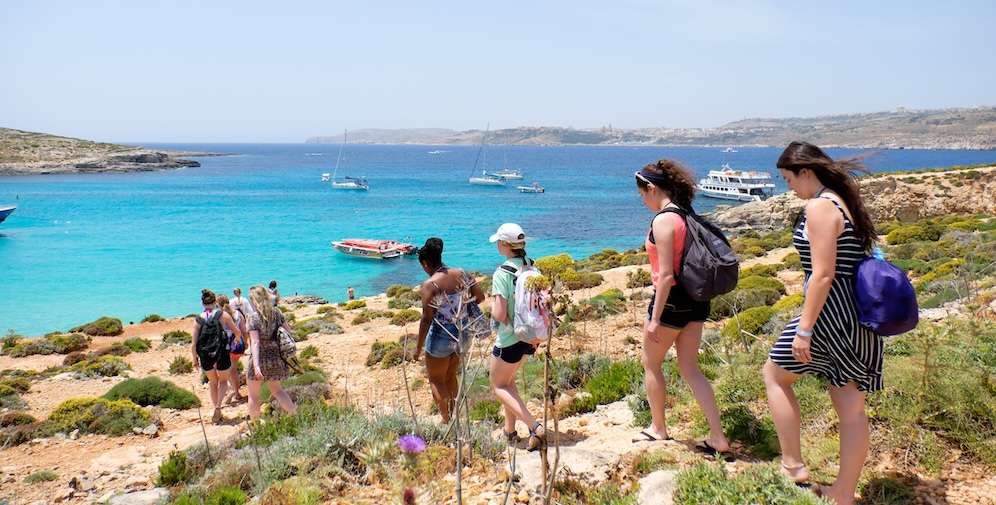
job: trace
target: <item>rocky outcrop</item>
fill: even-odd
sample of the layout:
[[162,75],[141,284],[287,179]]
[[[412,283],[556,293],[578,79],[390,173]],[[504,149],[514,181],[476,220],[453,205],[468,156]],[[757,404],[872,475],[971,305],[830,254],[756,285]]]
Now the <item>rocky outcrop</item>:
[[[899,221],[908,222],[951,215],[996,214],[996,167],[882,174],[861,178],[860,183],[863,198],[875,222]],[[762,202],[754,202],[732,207],[722,206],[708,216],[723,229],[734,232],[751,229],[761,232],[779,230],[791,227],[805,203],[790,191]]]

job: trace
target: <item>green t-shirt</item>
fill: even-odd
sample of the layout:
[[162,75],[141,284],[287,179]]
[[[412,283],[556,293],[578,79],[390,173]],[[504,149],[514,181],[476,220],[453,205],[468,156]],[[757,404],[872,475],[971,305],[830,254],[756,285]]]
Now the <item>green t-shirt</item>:
[[[499,267],[492,276],[492,285],[491,292],[492,296],[500,295],[507,301],[507,324],[499,323],[497,340],[495,345],[500,348],[508,347],[518,342],[518,340],[514,333],[514,304],[515,285],[516,277],[511,273],[500,267]],[[503,265],[508,265],[514,268],[519,269],[524,263],[523,258],[516,257],[507,260]]]

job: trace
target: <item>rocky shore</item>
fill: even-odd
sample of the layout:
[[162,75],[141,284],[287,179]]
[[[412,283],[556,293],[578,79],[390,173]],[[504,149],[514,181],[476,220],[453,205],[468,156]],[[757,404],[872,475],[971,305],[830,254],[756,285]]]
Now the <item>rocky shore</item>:
[[[878,174],[861,178],[859,182],[863,198],[876,223],[895,221],[911,222],[923,219],[963,214],[973,215],[982,213],[992,215],[996,212],[996,167],[986,167],[903,173]],[[751,229],[762,233],[791,227],[796,217],[806,204],[789,191],[761,202],[752,202],[736,206],[721,206],[708,215],[715,223],[724,229],[735,233]]]
[[201,163],[184,158],[190,157],[219,156],[213,153],[179,152],[147,149],[142,147],[118,145],[23,131],[0,128],[0,175],[25,175],[156,171],[190,167],[199,167]]

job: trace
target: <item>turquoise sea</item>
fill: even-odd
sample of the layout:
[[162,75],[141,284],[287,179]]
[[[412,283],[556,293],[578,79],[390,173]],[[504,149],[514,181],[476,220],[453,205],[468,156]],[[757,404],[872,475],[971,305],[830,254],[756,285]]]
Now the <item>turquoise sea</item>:
[[[445,241],[444,261],[453,266],[490,273],[502,260],[488,238],[503,221],[519,222],[531,239],[528,249],[533,258],[564,253],[579,259],[607,248],[623,250],[640,246],[651,216],[638,198],[632,173],[661,157],[679,158],[702,175],[728,161],[733,168],[772,170],[781,192],[786,191],[773,166],[781,148],[740,148],[734,154],[716,148],[632,147],[500,147],[487,150],[489,169],[516,168],[526,171],[525,186],[535,181],[546,188],[545,194],[520,194],[512,180],[506,188],[470,186],[467,181],[481,153],[479,147],[348,145],[345,154],[349,175],[369,177],[369,192],[334,190],[320,179],[323,172],[332,172],[341,146],[308,144],[146,144],[150,148],[226,153],[233,156],[196,158],[202,167],[149,173],[24,176],[0,177],[0,204],[16,201],[20,208],[0,226],[0,330],[34,336],[67,329],[106,315],[134,323],[153,313],[169,318],[198,312],[200,290],[205,287],[224,293],[277,279],[282,295],[313,294],[340,302],[351,284],[360,296],[375,294],[396,283],[414,285],[426,276],[413,257],[380,262],[345,257],[333,251],[330,242],[343,238],[379,238],[405,240],[421,245],[431,235]],[[873,171],[942,167],[996,162],[996,151],[889,150],[873,160]],[[700,197],[695,206],[701,213],[712,209],[721,201]],[[862,151],[829,150],[834,158]]]

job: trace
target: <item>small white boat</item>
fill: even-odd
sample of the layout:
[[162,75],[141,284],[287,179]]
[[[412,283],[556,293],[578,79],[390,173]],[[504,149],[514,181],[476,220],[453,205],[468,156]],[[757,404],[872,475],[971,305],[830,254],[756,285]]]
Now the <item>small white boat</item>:
[[330,182],[331,186],[335,189],[362,190],[369,190],[369,181],[365,178],[350,177],[346,175],[341,182],[336,180],[336,176],[341,160],[344,168],[344,173],[348,172],[345,161],[344,150],[346,144],[347,132],[344,131],[343,143],[341,145],[339,154],[334,171],[331,176],[327,173],[322,173],[322,181]]
[[505,186],[506,184],[506,178],[487,173],[486,171],[482,171],[482,176],[473,176],[469,178],[469,183],[472,185]]
[[503,177],[510,180],[520,180],[524,178],[524,173],[520,170],[515,170],[505,169],[500,172],[494,173],[491,175]]
[[522,193],[545,193],[545,188],[539,186],[537,182],[534,182],[532,186],[518,186],[518,190]]
[[765,200],[773,196],[775,185],[772,181],[770,172],[760,171],[733,170],[728,164],[724,164],[721,170],[713,170],[708,173],[708,177],[700,180],[696,187],[703,196],[715,198],[748,202]]
[[734,153],[739,152],[731,147],[728,147],[723,150],[720,152],[729,153]]
[[439,150],[432,150],[427,153],[431,155],[436,155],[444,153],[449,151]]
[[417,253],[417,247],[412,244],[389,240],[363,239],[342,239],[344,240],[332,242],[334,249],[340,253],[350,256],[372,259],[389,259],[398,257],[402,255],[412,255]]

